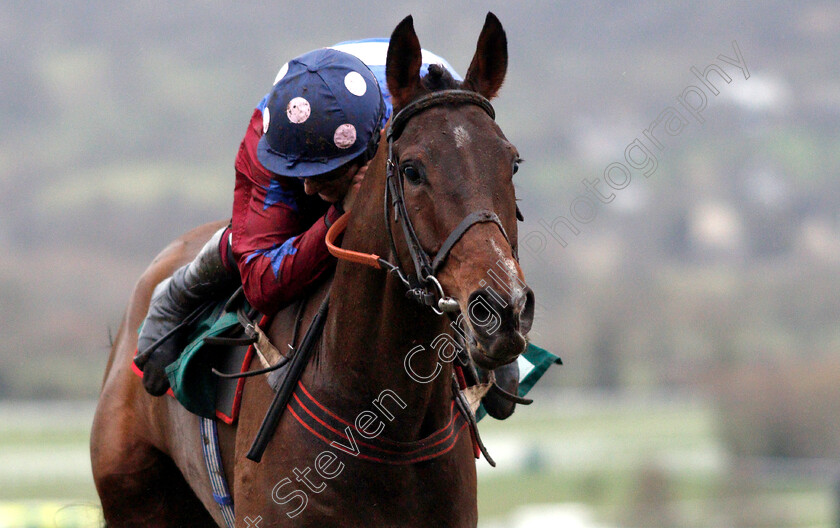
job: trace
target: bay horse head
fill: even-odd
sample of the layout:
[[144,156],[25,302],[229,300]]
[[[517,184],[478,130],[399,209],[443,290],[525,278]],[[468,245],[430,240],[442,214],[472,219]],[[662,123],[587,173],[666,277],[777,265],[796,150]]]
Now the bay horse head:
[[386,212],[391,204],[396,211],[386,219],[391,233],[392,250],[404,270],[414,264],[417,280],[425,286],[426,297],[433,296],[439,310],[467,315],[457,318],[473,360],[482,367],[494,368],[514,361],[524,350],[534,314],[535,295],[527,285],[517,259],[517,210],[513,180],[520,158],[517,150],[495,122],[490,100],[500,91],[507,69],[507,40],[500,21],[489,12],[464,81],[458,82],[440,65],[430,65],[428,74],[421,79],[422,52],[410,15],[393,30],[387,55],[386,76],[394,110],[388,131],[388,184],[386,192]]

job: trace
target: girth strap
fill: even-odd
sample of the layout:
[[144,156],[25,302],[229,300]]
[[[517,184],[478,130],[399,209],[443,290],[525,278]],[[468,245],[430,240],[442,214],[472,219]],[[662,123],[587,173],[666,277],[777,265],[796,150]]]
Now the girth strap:
[[211,485],[213,498],[219,507],[227,528],[235,528],[234,504],[225,476],[218,437],[216,419],[200,417],[199,424],[202,441],[202,450]]

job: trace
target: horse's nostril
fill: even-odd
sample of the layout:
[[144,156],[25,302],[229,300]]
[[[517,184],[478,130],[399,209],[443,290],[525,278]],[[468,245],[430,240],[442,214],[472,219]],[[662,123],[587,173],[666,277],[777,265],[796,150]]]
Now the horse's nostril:
[[468,317],[473,328],[478,335],[488,337],[499,331],[516,331],[526,335],[530,330],[533,322],[535,300],[533,291],[526,286],[515,298],[502,302],[498,295],[483,288],[472,292],[469,297]]
[[500,307],[494,298],[484,289],[479,289],[470,294],[468,304],[468,314],[471,324],[477,333],[489,336],[493,334],[499,327],[501,323]]
[[535,304],[535,296],[533,292],[530,288],[527,288],[526,294],[524,297],[524,305],[520,311],[519,320],[519,324],[521,333],[526,334],[530,331],[533,323]]

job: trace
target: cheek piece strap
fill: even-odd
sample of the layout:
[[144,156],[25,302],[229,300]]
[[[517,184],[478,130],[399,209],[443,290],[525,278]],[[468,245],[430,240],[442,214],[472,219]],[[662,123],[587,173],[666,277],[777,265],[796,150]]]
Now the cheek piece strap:
[[[491,118],[495,119],[495,112],[489,101],[478,93],[465,90],[442,90],[425,95],[407,105],[391,119],[386,134],[388,145],[388,158],[386,166],[386,184],[384,196],[384,216],[391,252],[398,261],[394,264],[379,256],[346,250],[336,246],[334,242],[347,225],[347,216],[338,219],[329,230],[326,241],[329,251],[338,258],[386,270],[397,275],[408,290],[407,295],[420,303],[428,306],[437,314],[459,312],[458,301],[446,295],[436,276],[454,246],[471,227],[479,223],[492,222],[498,226],[510,246],[511,242],[497,214],[489,210],[479,210],[470,213],[453,229],[433,258],[423,249],[410,218],[406,205],[403,179],[397,169],[398,165],[393,146],[402,133],[409,119],[426,109],[434,106],[472,104],[481,107]],[[413,265],[414,273],[404,271],[398,257],[390,214],[391,209],[394,215],[393,222],[399,222]],[[514,256],[518,258],[514,247]]]

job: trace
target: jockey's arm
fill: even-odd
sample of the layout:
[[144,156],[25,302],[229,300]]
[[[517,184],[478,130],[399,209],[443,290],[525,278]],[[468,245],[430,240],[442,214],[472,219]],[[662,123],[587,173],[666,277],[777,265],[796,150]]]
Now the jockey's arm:
[[[334,265],[335,261],[328,252],[324,240],[329,225],[341,215],[334,205],[307,230],[295,236],[288,236],[282,232],[260,237],[266,244],[266,248],[246,250],[240,254],[236,247],[236,237],[234,237],[233,253],[236,257],[246,296],[250,303],[261,312],[265,314],[274,314],[278,309],[304,294],[309,287],[319,279]],[[288,216],[289,211],[281,211],[285,207],[277,207],[278,217]]]
[[262,313],[272,315],[282,307],[303,294],[335,264],[334,258],[329,254],[324,239],[329,226],[342,215],[342,210],[334,205],[328,207],[323,203],[326,213],[312,222],[312,216],[303,213],[292,180],[279,181],[257,162],[254,152],[262,127],[261,113],[255,111],[236,160],[236,184],[233,207],[231,249],[241,276],[245,294],[249,302]]

